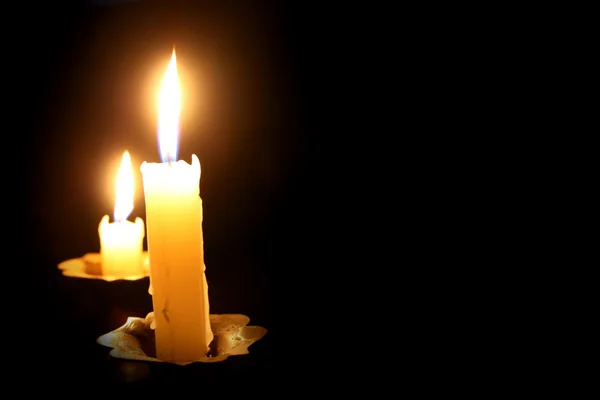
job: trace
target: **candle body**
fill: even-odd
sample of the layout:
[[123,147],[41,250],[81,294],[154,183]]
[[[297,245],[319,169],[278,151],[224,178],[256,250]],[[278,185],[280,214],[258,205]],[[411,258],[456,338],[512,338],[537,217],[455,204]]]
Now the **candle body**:
[[140,218],[136,218],[135,223],[127,220],[111,223],[107,214],[102,219],[98,227],[100,237],[102,274],[106,276],[125,277],[144,276],[144,254],[143,250],[144,224]]
[[148,250],[150,261],[150,274],[155,324],[156,353],[158,359],[171,362],[181,362],[194,361],[206,356],[213,338],[209,316],[208,289],[205,274],[202,223],[202,202],[199,194],[200,166],[197,156],[193,155],[192,166],[183,161],[168,163],[143,163],[141,167],[145,195]]

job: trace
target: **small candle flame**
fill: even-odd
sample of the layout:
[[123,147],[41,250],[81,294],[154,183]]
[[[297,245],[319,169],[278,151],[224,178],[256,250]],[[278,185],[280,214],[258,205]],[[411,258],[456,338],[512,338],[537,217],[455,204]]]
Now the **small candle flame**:
[[125,221],[134,207],[134,181],[130,155],[128,151],[125,151],[123,155],[119,171],[117,177],[116,199],[114,211],[114,217],[115,221]]
[[173,51],[172,56],[166,71],[159,94],[158,127],[158,135],[161,160],[164,162],[173,162],[177,160],[180,108],[180,90],[177,70],[175,49]]

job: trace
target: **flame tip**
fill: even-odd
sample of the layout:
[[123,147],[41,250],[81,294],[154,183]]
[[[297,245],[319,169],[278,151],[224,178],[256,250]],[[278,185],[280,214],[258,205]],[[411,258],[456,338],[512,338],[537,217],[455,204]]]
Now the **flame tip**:
[[162,162],[175,162],[177,158],[180,110],[180,90],[177,69],[175,47],[173,47],[172,55],[166,71],[159,91],[158,130],[160,154]]
[[126,220],[133,209],[134,195],[134,186],[133,171],[129,151],[125,150],[123,154],[119,170],[117,176],[117,188],[114,212],[114,221],[119,221]]

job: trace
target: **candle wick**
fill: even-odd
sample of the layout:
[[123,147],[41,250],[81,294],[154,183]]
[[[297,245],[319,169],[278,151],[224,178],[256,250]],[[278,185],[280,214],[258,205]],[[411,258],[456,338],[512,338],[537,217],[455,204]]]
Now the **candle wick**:
[[172,164],[174,157],[173,158],[170,152],[167,152],[166,154],[167,162],[169,166],[169,168]]
[[162,312],[166,321],[169,322],[170,322],[167,312],[166,308],[162,309]]

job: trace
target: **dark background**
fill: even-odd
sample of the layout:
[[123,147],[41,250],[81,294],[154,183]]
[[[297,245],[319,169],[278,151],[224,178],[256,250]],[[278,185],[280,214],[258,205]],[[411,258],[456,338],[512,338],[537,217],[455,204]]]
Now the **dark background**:
[[[10,13],[19,23],[7,43],[5,61],[7,99],[5,136],[9,163],[15,165],[13,174],[7,174],[5,195],[15,211],[7,212],[7,237],[7,263],[16,267],[7,271],[6,304],[13,325],[20,331],[4,333],[12,343],[14,379],[56,384],[64,379],[81,384],[182,384],[240,377],[252,381],[255,388],[270,388],[274,375],[299,366],[314,349],[314,337],[306,333],[306,321],[322,321],[332,309],[316,309],[324,261],[317,237],[329,236],[328,223],[314,224],[319,215],[328,215],[324,189],[335,183],[336,172],[319,164],[321,133],[329,127],[317,123],[330,99],[330,88],[319,86],[331,76],[322,51],[335,42],[317,38],[321,20],[307,6],[282,2],[200,1],[195,2],[142,0],[129,2],[70,2],[13,6]],[[219,365],[176,367],[121,363],[107,356],[109,350],[94,343],[97,337],[123,324],[128,315],[143,317],[152,307],[146,281],[109,284],[63,277],[56,267],[59,262],[99,250],[97,227],[103,215],[112,215],[114,204],[114,179],[123,150],[131,153],[136,179],[135,207],[129,219],[146,218],[139,165],[142,161],[159,162],[156,128],[156,90],[175,46],[184,95],[179,158],[191,162],[191,154],[197,154],[203,167],[200,188],[204,209],[205,254],[211,313],[241,313],[250,316],[251,323],[268,328],[267,336],[250,348],[250,355],[231,358]]]
[[[515,47],[530,54],[530,43],[511,45],[507,32],[522,40],[496,11],[474,14],[453,6],[407,5],[398,10],[372,3],[368,13],[361,2],[340,4],[299,1],[137,1],[115,4],[79,1],[2,3],[2,115],[3,119],[2,224],[1,333],[5,380],[23,389],[78,393],[126,383],[137,388],[199,388],[282,396],[303,390],[313,396],[324,382],[331,388],[376,390],[389,382],[399,391],[414,383],[421,390],[474,382],[473,376],[488,375],[510,381],[518,356],[498,375],[483,366],[504,339],[483,342],[498,326],[481,325],[482,316],[492,315],[482,294],[471,294],[474,287],[489,293],[498,272],[484,278],[489,262],[503,256],[514,239],[508,232],[498,241],[486,232],[506,210],[505,204],[487,206],[505,183],[486,193],[484,186],[497,183],[473,155],[491,160],[501,136],[488,134],[509,122],[523,89],[516,86],[529,59],[513,52]],[[97,225],[104,214],[112,214],[114,175],[124,149],[130,150],[134,164],[158,160],[154,95],[157,83],[175,46],[185,95],[179,158],[189,161],[195,153],[202,163],[201,193],[204,207],[205,256],[212,313],[242,313],[270,331],[244,355],[213,365],[198,365],[188,368],[124,363],[108,358],[108,350],[94,343],[98,336],[120,325],[131,312],[142,316],[152,308],[146,282],[109,286],[63,278],[56,264],[99,249]],[[145,215],[139,174],[135,208],[129,219]],[[475,363],[464,355],[477,342]],[[510,140],[503,145],[521,147]]]
[[[462,29],[461,20],[448,18],[444,8],[405,6],[400,10],[375,3],[330,3],[303,1],[217,1],[143,0],[115,3],[82,1],[3,4],[2,34],[3,122],[2,223],[1,336],[6,375],[1,378],[20,387],[63,393],[125,385],[137,388],[189,388],[283,396],[303,391],[312,396],[322,387],[376,390],[390,383],[397,389],[414,382],[432,384],[429,372],[457,371],[453,358],[438,359],[448,349],[463,351],[452,339],[461,332],[449,320],[464,309],[451,304],[459,289],[449,282],[457,275],[452,265],[463,265],[462,249],[473,246],[460,231],[466,228],[462,219],[478,201],[477,195],[463,202],[462,174],[452,169],[458,159],[471,169],[479,169],[451,148],[467,140],[455,132],[472,123],[472,102],[488,108],[467,84],[474,79],[478,90],[495,93],[486,86],[495,75],[480,78],[482,44],[466,41],[480,32]],[[223,363],[185,367],[125,363],[111,359],[95,338],[123,324],[127,316],[143,316],[152,309],[146,282],[108,284],[64,278],[56,266],[61,261],[99,251],[98,224],[114,207],[114,178],[123,151],[129,150],[136,168],[142,161],[159,162],[155,95],[174,46],[184,93],[179,158],[189,162],[195,153],[202,164],[200,190],[203,201],[205,252],[211,313],[241,313],[269,331],[245,356],[232,357]],[[130,220],[145,216],[141,177],[137,168],[136,201]],[[472,232],[487,241],[479,229]]]

